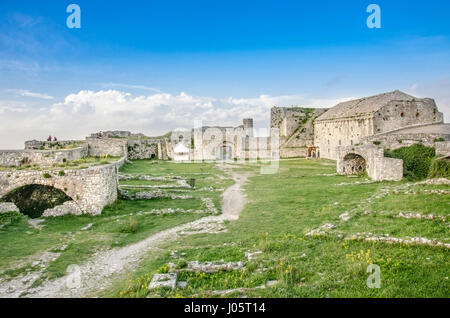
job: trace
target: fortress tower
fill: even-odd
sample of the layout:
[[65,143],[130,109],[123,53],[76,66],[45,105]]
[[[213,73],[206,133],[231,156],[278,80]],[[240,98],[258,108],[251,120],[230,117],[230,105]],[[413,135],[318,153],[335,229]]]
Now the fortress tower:
[[253,119],[251,118],[246,118],[244,119],[243,120],[243,124],[244,130],[246,135],[252,137],[253,135]]

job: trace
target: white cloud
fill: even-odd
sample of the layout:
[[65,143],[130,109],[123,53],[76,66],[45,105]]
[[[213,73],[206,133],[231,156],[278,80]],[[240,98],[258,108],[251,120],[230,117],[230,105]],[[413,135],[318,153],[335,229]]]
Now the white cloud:
[[24,140],[35,139],[42,139],[50,134],[61,139],[82,139],[90,133],[102,130],[127,130],[135,132],[141,132],[151,136],[160,135],[177,128],[192,128],[195,120],[202,120],[204,125],[236,126],[241,124],[243,118],[249,117],[254,119],[255,127],[268,127],[270,118],[270,108],[275,105],[280,106],[300,105],[306,107],[330,107],[345,99],[318,99],[310,98],[305,95],[295,95],[277,96],[263,95],[252,98],[237,98],[231,97],[223,99],[201,96],[195,96],[182,92],[177,95],[162,93],[135,96],[126,92],[115,90],[102,90],[98,91],[84,90],[65,97],[64,101],[57,103],[45,108],[21,107],[21,112],[17,112],[17,107],[8,107],[0,101],[0,149],[11,148],[21,148]]
[[98,84],[103,88],[105,89],[112,88],[118,88],[133,89],[137,89],[142,90],[155,92],[160,93],[162,93],[162,91],[156,88],[148,86],[142,85],[133,85],[121,83],[114,83],[111,82],[107,83],[102,83]]
[[42,99],[51,100],[55,98],[51,96],[50,95],[41,93],[31,92],[27,90],[20,90],[19,93],[21,96],[30,97],[38,98]]
[[30,92],[32,91],[21,89],[5,89],[4,92],[6,92],[13,93],[13,94],[25,97],[30,97],[48,100],[52,100],[55,98],[54,97],[44,93]]
[[426,97],[433,98],[436,102],[439,111],[444,113],[444,122],[450,122],[450,77],[445,76],[434,82],[420,83],[414,83],[410,88],[411,94],[418,97]]

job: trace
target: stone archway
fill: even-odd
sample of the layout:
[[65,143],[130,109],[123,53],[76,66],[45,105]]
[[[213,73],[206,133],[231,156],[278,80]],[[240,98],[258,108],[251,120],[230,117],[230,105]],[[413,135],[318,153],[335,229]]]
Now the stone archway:
[[365,158],[360,155],[353,153],[348,153],[343,159],[343,164],[342,171],[343,173],[348,175],[359,174],[365,172],[367,168],[367,164]]
[[216,155],[216,159],[220,161],[228,161],[233,160],[234,156],[234,148],[232,144],[225,142],[221,145],[220,144],[218,148],[217,146]]
[[74,200],[61,190],[51,186],[38,184],[27,184],[14,189],[2,197],[0,201],[14,203],[19,208],[20,212],[32,218],[36,218],[42,216],[43,212],[48,209],[51,209],[68,201],[72,201]]

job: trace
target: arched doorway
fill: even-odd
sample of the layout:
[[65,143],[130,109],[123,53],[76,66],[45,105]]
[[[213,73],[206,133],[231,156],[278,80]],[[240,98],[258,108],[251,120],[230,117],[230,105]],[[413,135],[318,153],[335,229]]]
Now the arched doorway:
[[216,156],[217,160],[226,161],[232,160],[233,158],[233,147],[230,145],[226,143],[223,143],[222,145],[218,147]]
[[348,175],[358,174],[362,173],[366,171],[366,160],[361,156],[357,154],[352,153],[345,155],[344,159],[343,172]]
[[20,212],[32,218],[40,217],[46,209],[49,209],[62,204],[67,201],[73,200],[62,191],[53,187],[44,185],[34,184],[30,184],[15,189],[2,197],[0,201],[14,203],[19,208]]

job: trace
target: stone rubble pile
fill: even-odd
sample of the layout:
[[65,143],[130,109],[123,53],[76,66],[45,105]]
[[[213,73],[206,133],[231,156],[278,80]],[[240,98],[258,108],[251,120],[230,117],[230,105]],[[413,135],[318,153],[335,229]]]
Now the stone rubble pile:
[[421,237],[416,237],[408,238],[410,237],[402,238],[398,238],[389,236],[389,234],[379,235],[378,236],[371,233],[358,233],[351,235],[344,238],[346,240],[359,240],[361,239],[368,242],[383,242],[392,244],[394,243],[398,244],[413,245],[424,245],[436,247],[441,247],[450,248],[450,244],[448,243],[439,242],[439,241]]
[[432,220],[435,219],[439,219],[445,222],[446,221],[446,217],[444,216],[438,216],[431,214],[425,215],[418,213],[407,213],[399,212],[399,213],[396,217],[400,218],[413,219],[428,219]]
[[242,270],[245,266],[244,262],[238,261],[240,262],[226,262],[222,261],[218,262],[209,262],[201,263],[198,261],[192,261],[187,263],[187,267],[181,270],[186,271],[196,272],[211,273],[215,273],[219,271],[225,271]]
[[318,228],[310,231],[305,235],[309,236],[322,235],[327,234],[333,229],[335,228],[335,225],[331,223],[328,223],[324,224]]
[[444,178],[433,178],[435,179],[430,179],[423,181],[415,183],[416,185],[420,185],[424,184],[429,185],[450,185],[450,179]]
[[0,213],[11,212],[19,212],[19,210],[17,206],[13,203],[9,202],[0,202]]
[[75,201],[67,201],[60,205],[56,206],[52,208],[48,209],[45,210],[42,215],[44,217],[53,217],[65,215],[67,214],[80,215],[82,214],[82,212],[78,205]]

